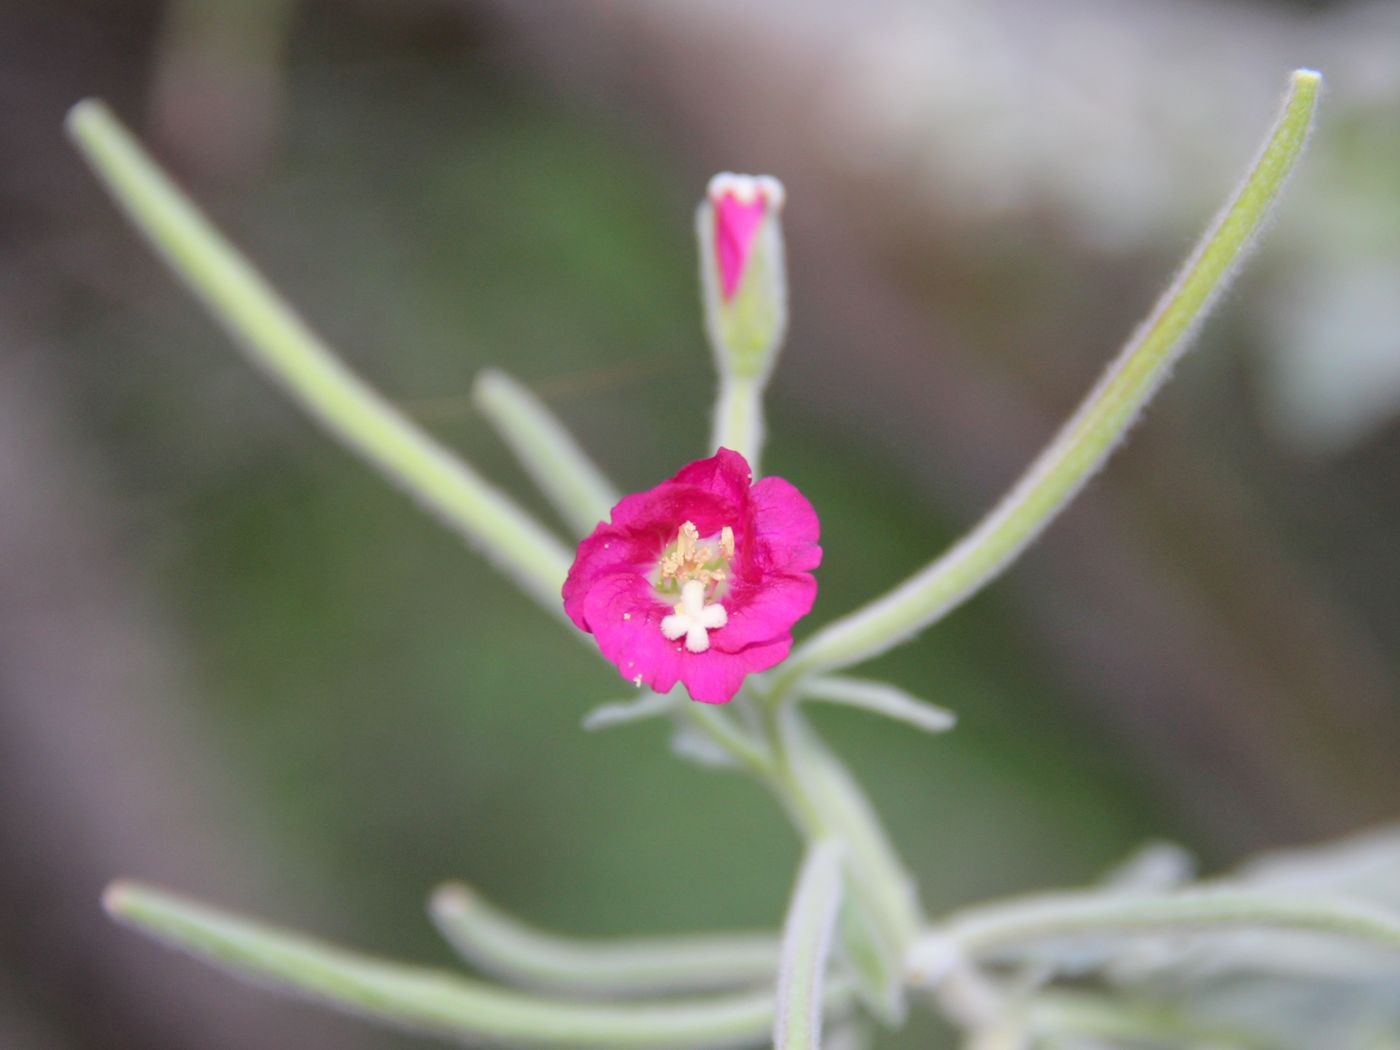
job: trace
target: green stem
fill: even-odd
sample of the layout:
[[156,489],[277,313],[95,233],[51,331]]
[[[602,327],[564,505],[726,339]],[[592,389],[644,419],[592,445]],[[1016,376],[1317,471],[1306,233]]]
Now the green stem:
[[779,709],[767,708],[774,753],[772,787],[808,843],[832,839],[842,844],[848,891],[841,928],[846,954],[867,1005],[884,1020],[894,1024],[903,1016],[903,961],[923,919],[915,887],[868,799],[847,769],[807,724],[795,707],[787,705]]
[[781,698],[801,676],[856,664],[907,640],[947,614],[1001,573],[1037,536],[1102,465],[1167,376],[1249,248],[1299,159],[1312,124],[1321,78],[1311,70],[1294,72],[1282,112],[1248,176],[1211,226],[1171,286],[1073,416],[999,504],[967,536],[893,591],[823,628],[798,648],[779,673],[772,692]]
[[842,887],[841,846],[833,841],[812,843],[804,860],[785,921],[773,1042],[775,1050],[820,1050],[823,990]]
[[67,131],[122,209],[178,276],[196,294],[252,362],[276,382],[330,432],[465,537],[550,612],[563,616],[559,593],[571,559],[568,551],[529,515],[382,398],[347,368],[162,172],[102,103],[91,99],[77,104],[68,115]]
[[[594,1050],[698,1050],[759,1045],[771,1031],[775,1014],[773,997],[766,993],[619,1005],[569,1003],[504,990],[442,972],[388,962],[336,948],[306,937],[247,920],[146,887],[118,883],[103,896],[106,909],[118,920],[240,975],[339,1006],[366,1017],[428,1031],[474,1047],[506,1045],[533,1050],[552,1048],[590,1048]],[[838,1009],[849,999],[845,988],[828,989],[827,1006]]]
[[675,713],[682,718],[733,756],[754,776],[762,783],[773,786],[774,771],[773,756],[736,726],[730,716],[712,706],[686,699]]
[[721,370],[715,412],[711,453],[722,446],[744,455],[756,479],[760,473],[760,461],[765,435],[762,400],[765,382],[761,377],[733,375]]
[[846,906],[850,918],[842,923],[846,953],[867,1004],[886,1021],[897,1021],[903,1011],[902,988],[904,956],[923,921],[915,889],[874,810],[853,777],[805,723],[796,708],[760,704],[757,709],[766,746],[755,742],[727,713],[706,705],[685,701],[675,713],[731,754],[773,793],[807,844],[828,840],[841,843],[849,891]]
[[428,908],[436,925],[461,956],[485,972],[512,983],[576,994],[601,995],[637,995],[714,990],[771,984],[778,969],[779,945],[774,934],[712,934],[692,936],[596,940],[571,939],[538,930],[497,909],[466,886],[451,883],[436,890]]

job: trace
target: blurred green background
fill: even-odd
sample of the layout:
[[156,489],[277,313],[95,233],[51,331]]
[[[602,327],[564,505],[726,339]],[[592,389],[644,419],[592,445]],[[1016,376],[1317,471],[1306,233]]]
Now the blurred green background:
[[[646,488],[706,451],[711,370],[699,323],[690,212],[714,169],[772,171],[787,181],[794,330],[770,399],[768,470],[798,483],[823,516],[820,623],[888,587],[936,553],[1007,485],[1125,336],[1247,161],[1290,67],[1320,63],[1333,80],[1321,135],[1270,242],[1127,450],[1015,573],[926,636],[864,669],[959,711],[958,730],[936,738],[833,710],[817,720],[868,785],[935,913],[989,895],[1088,882],[1146,838],[1182,840],[1214,871],[1266,846],[1318,839],[1394,817],[1400,720],[1396,697],[1399,353],[1392,276],[1400,266],[1399,71],[1375,41],[1387,9],[1329,4],[1084,4],[1055,13],[1010,2],[864,5],[457,2],[9,2],[0,23],[0,682],[0,1043],[7,1047],[391,1047],[415,1042],[243,987],[108,926],[96,903],[108,877],[130,875],[386,954],[447,965],[421,907],[436,882],[460,877],[531,922],[582,935],[774,925],[784,906],[799,846],[773,804],[745,782],[675,761],[659,724],[585,735],[578,724],[589,707],[627,694],[614,673],[264,386],[123,225],[59,133],[65,107],[87,94],[107,97],[321,332],[381,389],[539,513],[548,515],[468,399],[483,366],[506,369],[546,399],[625,490]],[[880,1046],[929,1046],[937,1027],[921,1021]]]

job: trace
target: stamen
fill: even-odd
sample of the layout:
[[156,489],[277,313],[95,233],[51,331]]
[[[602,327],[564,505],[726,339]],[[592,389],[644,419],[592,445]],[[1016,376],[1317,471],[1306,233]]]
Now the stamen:
[[675,545],[662,559],[659,566],[661,580],[684,582],[698,579],[709,588],[727,578],[726,568],[709,568],[710,564],[718,560],[726,563],[733,558],[735,546],[732,526],[723,526],[718,542],[702,540],[694,523],[686,520],[679,528]]
[[678,533],[677,548],[683,559],[689,559],[699,541],[698,529],[692,521],[686,521],[681,526]]

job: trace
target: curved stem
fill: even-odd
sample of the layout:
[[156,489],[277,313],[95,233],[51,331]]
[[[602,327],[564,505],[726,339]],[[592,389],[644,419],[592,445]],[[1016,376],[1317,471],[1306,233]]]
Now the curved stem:
[[1244,257],[1300,157],[1312,124],[1321,78],[1316,72],[1295,71],[1281,113],[1248,176],[1207,231],[1181,272],[1076,412],[1000,503],[963,539],[893,591],[821,629],[796,650],[779,673],[773,691],[781,697],[802,676],[857,664],[909,639],[944,616],[1001,574],[1057,515],[1106,460],[1190,344],[1191,338]]

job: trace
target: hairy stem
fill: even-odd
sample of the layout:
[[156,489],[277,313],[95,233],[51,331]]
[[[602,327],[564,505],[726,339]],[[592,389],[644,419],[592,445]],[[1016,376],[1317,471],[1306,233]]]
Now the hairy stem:
[[785,922],[773,1043],[775,1050],[820,1050],[823,1008],[822,992],[828,965],[842,886],[841,846],[833,840],[811,844],[801,869]]

